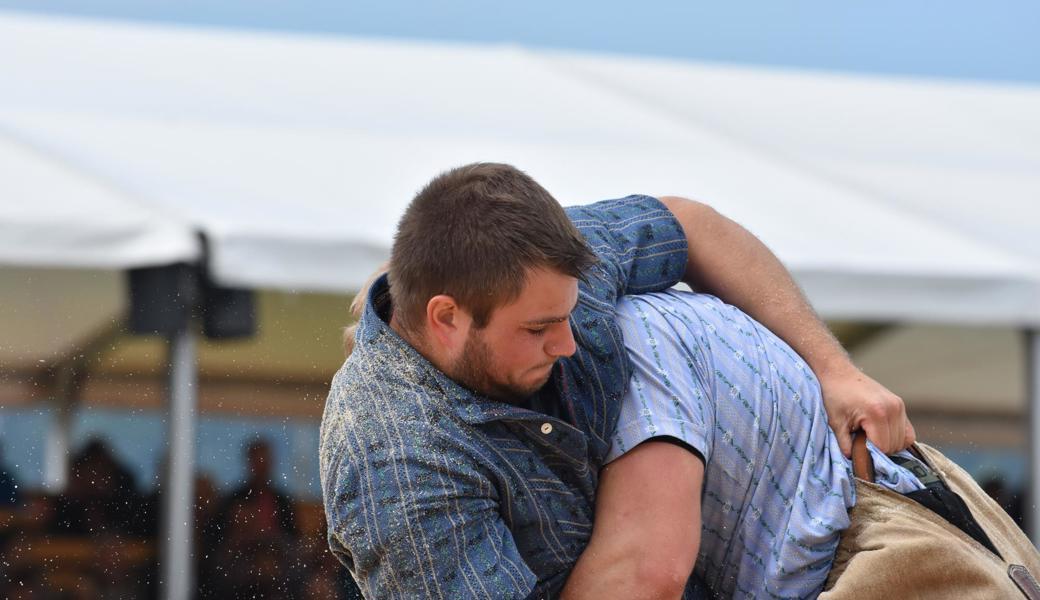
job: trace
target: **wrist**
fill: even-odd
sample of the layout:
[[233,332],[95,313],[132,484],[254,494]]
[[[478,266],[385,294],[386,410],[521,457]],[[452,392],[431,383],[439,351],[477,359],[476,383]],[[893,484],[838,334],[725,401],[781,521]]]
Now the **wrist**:
[[860,375],[861,371],[855,366],[848,355],[842,350],[841,352],[817,359],[811,366],[818,379],[822,381],[825,380],[840,379]]

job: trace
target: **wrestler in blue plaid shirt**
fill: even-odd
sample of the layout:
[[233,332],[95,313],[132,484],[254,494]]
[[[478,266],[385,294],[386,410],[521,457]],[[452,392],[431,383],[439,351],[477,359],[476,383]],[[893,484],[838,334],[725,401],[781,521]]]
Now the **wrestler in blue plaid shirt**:
[[578,349],[572,357],[559,360],[532,411],[477,396],[442,374],[388,326],[389,297],[385,276],[372,287],[355,339],[355,350],[333,380],[322,423],[320,458],[323,490],[331,550],[348,566],[368,598],[549,598],[557,595],[591,534],[597,474],[608,452],[631,369],[615,319],[615,304],[620,295],[662,290],[676,283],[684,271],[688,247],[680,224],[657,199],[634,196],[566,210],[601,261],[580,285],[578,305],[570,317]]

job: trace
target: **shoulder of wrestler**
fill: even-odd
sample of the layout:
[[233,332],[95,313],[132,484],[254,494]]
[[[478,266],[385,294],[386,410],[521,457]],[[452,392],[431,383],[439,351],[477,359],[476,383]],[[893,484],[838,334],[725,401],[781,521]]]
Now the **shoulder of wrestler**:
[[391,421],[397,426],[450,431],[457,429],[464,421],[452,409],[452,401],[432,366],[425,364],[413,364],[398,357],[385,355],[365,356],[365,352],[354,352],[333,378],[326,404],[323,424],[329,424],[335,419],[338,426],[355,429],[369,429],[367,424]]
[[480,437],[461,415],[459,402],[449,395],[453,389],[430,364],[377,353],[369,356],[363,348],[348,359],[334,378],[326,403],[321,432],[323,455],[330,463],[407,459],[416,458],[432,450],[439,454],[455,456],[473,454],[472,444]]
[[[481,453],[479,442],[470,426],[458,420],[452,411],[434,408],[433,404],[412,402],[419,390],[410,385],[395,387],[396,394],[352,395],[347,391],[343,406],[351,406],[342,415],[331,419],[327,410],[320,447],[321,478],[326,509],[332,528],[349,532],[362,523],[370,507],[377,507],[378,515],[373,517],[384,521],[403,522],[402,514],[413,514],[430,499],[440,499],[436,506],[449,506],[442,501],[461,498],[497,500],[497,487],[490,483],[494,472],[493,465],[487,464],[487,453]],[[344,542],[354,551],[364,554],[365,541],[350,533],[351,542]],[[395,539],[392,526],[388,541]]]

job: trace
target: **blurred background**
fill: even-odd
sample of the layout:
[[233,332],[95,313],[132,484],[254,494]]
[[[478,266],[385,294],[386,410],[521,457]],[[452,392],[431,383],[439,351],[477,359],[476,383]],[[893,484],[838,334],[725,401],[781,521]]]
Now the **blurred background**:
[[326,549],[317,460],[319,425],[329,381],[344,359],[341,340],[354,291],[387,256],[396,219],[421,184],[448,167],[479,160],[509,162],[529,172],[565,205],[636,193],[685,195],[709,203],[755,232],[783,259],[860,366],[905,399],[920,439],[938,447],[970,471],[1018,521],[1031,530],[1031,495],[1040,341],[1040,5],[1030,2],[723,3],[542,1],[496,5],[471,1],[299,2],[0,1],[0,358],[0,596],[11,598],[353,598],[352,583]]

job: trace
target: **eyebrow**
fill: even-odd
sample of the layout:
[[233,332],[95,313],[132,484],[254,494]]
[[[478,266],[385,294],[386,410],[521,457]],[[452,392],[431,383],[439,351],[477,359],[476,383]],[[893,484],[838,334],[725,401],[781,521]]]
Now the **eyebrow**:
[[522,325],[525,326],[529,326],[546,325],[560,322],[565,321],[569,319],[569,315],[565,315],[567,316],[550,317],[529,321],[523,322]]

